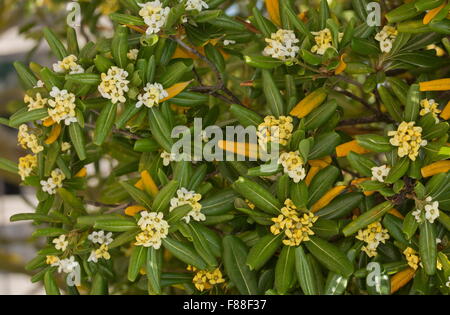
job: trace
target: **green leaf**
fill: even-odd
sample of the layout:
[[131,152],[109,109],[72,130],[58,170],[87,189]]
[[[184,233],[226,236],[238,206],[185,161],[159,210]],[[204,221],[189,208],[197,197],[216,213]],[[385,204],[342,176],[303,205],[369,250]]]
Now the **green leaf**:
[[17,127],[22,124],[27,122],[41,120],[47,117],[48,117],[48,111],[45,107],[40,109],[36,109],[29,111],[26,110],[24,111],[17,112],[10,117],[9,123],[11,127]]
[[194,222],[190,222],[189,226],[190,228],[190,232],[195,249],[200,256],[206,262],[209,267],[216,267],[218,264],[213,252],[209,246],[204,235],[202,233],[198,223]]
[[58,59],[58,60],[62,60],[68,55],[67,51],[62,43],[51,29],[47,27],[46,26],[43,30],[43,34],[49,46],[53,53]]
[[107,231],[114,232],[124,232],[128,231],[135,230],[137,226],[135,221],[130,220],[125,218],[123,219],[111,219],[97,220],[95,224],[94,223],[94,228]]
[[280,233],[279,235],[268,234],[260,238],[256,244],[251,248],[247,257],[246,263],[250,268],[252,270],[257,270],[261,269],[274,254],[281,245],[284,234]]
[[113,57],[118,67],[125,69],[128,63],[127,54],[129,50],[128,45],[128,28],[124,26],[118,26],[117,28],[111,45]]
[[256,127],[263,122],[263,120],[260,115],[251,110],[239,105],[233,104],[230,107],[230,112],[238,119],[240,123],[243,127],[254,126]]
[[295,258],[296,260],[295,252],[295,248],[291,246],[283,246],[283,247],[277,261],[275,268],[275,287],[278,293],[282,294],[286,294],[292,285],[295,280]]
[[335,219],[344,217],[349,214],[352,210],[356,208],[363,199],[365,197],[361,193],[355,192],[349,192],[351,193],[343,194],[338,196],[331,202],[326,206],[322,208],[314,214],[322,218],[329,219]]
[[149,195],[148,195],[143,191],[126,182],[120,182],[120,183],[123,187],[134,200],[148,209],[151,209],[152,201]]
[[342,232],[345,236],[349,236],[355,233],[359,230],[366,227],[380,218],[391,209],[394,207],[391,201],[386,201],[380,204],[379,204],[368,211],[364,213],[351,222],[343,228]]
[[18,167],[17,163],[15,163],[5,158],[1,158],[0,156],[0,169],[14,174],[17,175],[18,173]]
[[351,152],[347,155],[347,159],[352,168],[356,170],[360,175],[368,177],[372,176],[372,173],[371,168],[376,167],[376,163],[372,160],[361,155],[353,152]]
[[44,287],[47,295],[60,295],[60,292],[58,286],[54,277],[53,274],[54,270],[50,269],[49,270],[45,272],[44,279]]
[[161,286],[162,260],[162,251],[154,249],[153,247],[149,247],[147,251],[146,273],[147,273],[148,284],[152,294],[161,294]]
[[337,145],[341,142],[341,138],[339,134],[333,131],[333,132],[324,133],[315,138],[314,145],[310,151],[308,158],[310,160],[321,158],[325,156],[329,155],[333,153]]
[[94,144],[101,146],[104,142],[111,131],[114,124],[115,119],[117,110],[117,104],[113,104],[112,102],[108,102],[102,110],[96,122],[95,130],[94,135]]
[[295,250],[295,267],[298,281],[302,290],[305,295],[317,295],[320,293],[317,284],[316,279],[314,275],[314,270],[310,260],[308,259],[302,246],[298,246]]
[[282,96],[281,97],[280,91],[276,85],[271,73],[267,70],[262,70],[263,86],[263,90],[269,107],[271,112],[275,117],[279,117],[285,113],[285,107]]
[[79,123],[73,123],[69,125],[69,133],[71,141],[80,160],[84,160],[86,159],[86,155],[85,144],[84,135],[81,127],[80,127]]
[[176,257],[185,263],[189,265],[195,266],[197,268],[202,270],[206,268],[207,266],[203,259],[202,259],[190,244],[185,243],[169,238],[164,238],[163,241],[163,245],[165,249],[166,249]]
[[155,212],[164,212],[169,208],[170,202],[170,201],[179,187],[179,183],[175,180],[171,180],[167,185],[163,187],[155,197],[153,201],[151,209]]
[[92,287],[91,285],[90,295],[108,295],[108,282],[106,278],[100,273],[96,273],[92,281]]
[[257,184],[250,180],[243,177],[239,177],[239,178],[232,186],[234,190],[252,202],[258,208],[270,214],[279,214],[280,210],[282,206],[280,202],[268,191],[263,187],[261,185]]
[[139,274],[141,267],[146,263],[147,255],[147,248],[146,248],[142,246],[134,246],[132,249],[131,257],[130,257],[128,269],[128,279],[129,281],[134,282],[137,278]]
[[29,90],[27,89],[32,89],[37,84],[37,80],[33,73],[26,67],[21,63],[17,61],[13,63],[15,69],[18,75],[24,89]]
[[436,233],[434,225],[427,220],[419,225],[420,232],[419,239],[419,251],[420,257],[427,275],[434,275],[436,272],[437,247],[436,242]]
[[388,176],[385,178],[385,182],[389,184],[391,184],[395,182],[400,179],[403,175],[405,175],[408,170],[410,164],[410,160],[407,156],[403,158],[398,160],[389,172]]
[[309,197],[308,204],[311,205],[317,201],[333,186],[338,177],[340,173],[339,169],[334,166],[328,166],[317,173],[314,177],[309,186]]
[[256,276],[254,272],[249,269],[249,267],[245,264],[248,254],[248,250],[244,243],[240,239],[235,236],[228,235],[223,238],[223,248],[224,246],[223,260],[226,273],[234,284],[240,293],[246,295],[253,295],[258,294],[258,289]]
[[337,273],[345,277],[349,277],[353,273],[354,269],[353,265],[342,251],[337,248],[337,247],[326,241],[314,236],[310,236],[310,241],[304,242],[309,252],[327,268],[332,271]]
[[404,117],[405,121],[409,122],[410,121],[415,121],[419,113],[420,107],[420,93],[419,86],[418,84],[414,84],[409,88],[407,96],[407,100],[404,112]]
[[356,139],[358,144],[363,147],[371,151],[380,153],[392,151],[392,147],[389,141],[389,138],[387,137],[382,136],[374,134],[366,134],[364,135],[358,135],[354,138]]

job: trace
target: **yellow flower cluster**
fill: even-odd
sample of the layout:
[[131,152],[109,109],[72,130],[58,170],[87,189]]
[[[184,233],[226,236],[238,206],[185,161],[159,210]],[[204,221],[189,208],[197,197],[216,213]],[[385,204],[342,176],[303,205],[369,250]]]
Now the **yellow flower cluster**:
[[140,4],[141,9],[138,14],[143,18],[145,23],[148,27],[145,34],[149,35],[158,33],[164,26],[166,22],[168,16],[170,12],[170,7],[164,7],[160,0],[153,1]]
[[302,215],[297,212],[297,208],[289,198],[285,202],[285,207],[281,208],[281,213],[278,217],[272,218],[273,224],[270,228],[271,234],[277,235],[284,231],[286,237],[283,241],[283,244],[290,246],[298,246],[301,242],[308,241],[310,235],[315,235],[311,228],[318,218],[311,212],[305,213]]
[[59,61],[53,65],[53,70],[57,73],[69,73],[71,74],[84,73],[84,69],[78,64],[77,65],[78,58],[74,55],[70,55],[66,57],[61,61]]
[[29,133],[29,130],[27,125],[26,124],[22,124],[19,128],[18,136],[18,140],[19,146],[20,144],[23,149],[29,149],[34,153],[36,154],[40,152],[44,149],[42,145],[39,145],[37,136],[35,134]]
[[104,98],[111,100],[113,104],[126,102],[125,93],[129,91],[129,86],[128,88],[129,81],[125,79],[128,77],[128,72],[120,68],[114,66],[109,69],[107,73],[101,73],[101,79],[102,81],[98,87],[99,91]]
[[254,210],[255,208],[255,206],[252,202],[247,199],[245,199],[245,202],[250,209]]
[[27,103],[28,109],[30,112],[32,110],[44,108],[47,103],[48,99],[47,98],[43,98],[40,93],[36,93],[36,98],[31,97],[27,95],[24,96],[24,101],[26,105]]
[[278,143],[282,145],[286,145],[290,139],[293,131],[292,117],[288,116],[280,116],[278,120],[273,116],[267,116],[264,118],[264,122],[259,125],[257,134],[260,145],[264,145],[270,142]]
[[29,154],[27,155],[19,158],[18,168],[18,172],[21,177],[22,180],[26,180],[24,179],[29,176],[33,170],[37,167],[37,159],[36,155],[33,155]]
[[53,87],[50,95],[54,98],[48,100],[48,105],[51,107],[48,109],[48,113],[52,120],[59,124],[62,120],[66,125],[70,125],[72,123],[77,122],[76,114],[75,110],[76,106],[75,102],[76,96],[72,93],[70,93],[66,90],[61,90],[57,87]]
[[423,116],[429,113],[433,113],[432,114],[435,119],[437,124],[439,121],[438,114],[442,112],[438,108],[439,104],[434,101],[436,100],[432,99],[422,99],[420,103],[422,108],[420,111],[420,115]]
[[268,45],[264,48],[263,55],[268,56],[285,61],[291,60],[295,58],[300,48],[296,45],[299,41],[292,30],[287,30],[280,29],[276,33],[272,33],[270,38],[266,38],[265,40]]
[[161,212],[158,213],[154,212],[141,211],[141,217],[138,222],[142,232],[136,236],[136,241],[135,245],[137,246],[152,247],[156,249],[159,249],[161,245],[162,239],[166,238],[169,229],[169,225],[166,220],[163,219],[163,213]]
[[51,255],[47,255],[46,258],[46,264],[50,265],[54,265],[58,263],[60,260],[57,256]]
[[397,34],[398,36],[398,31],[393,27],[387,25],[383,27],[382,31],[376,34],[375,39],[380,42],[380,50],[383,52],[389,53],[393,47],[393,43],[396,38]]
[[398,127],[397,131],[389,131],[387,136],[393,137],[389,140],[391,144],[398,147],[398,156],[401,157],[407,156],[414,161],[419,153],[420,146],[427,146],[427,141],[422,139],[422,128],[418,126],[414,126],[416,122],[407,122],[403,121]]
[[415,270],[417,270],[417,269],[419,265],[420,259],[416,252],[413,248],[409,247],[407,247],[403,252],[403,253],[405,256],[409,266]]
[[225,281],[221,272],[219,268],[217,268],[213,271],[212,272],[207,270],[199,270],[196,268],[192,266],[188,266],[187,269],[188,270],[193,272],[197,272],[193,279],[193,282],[196,288],[200,291],[209,290],[213,288],[213,286],[222,283],[226,282]]
[[[314,35],[314,39],[316,44],[311,48],[311,52],[320,55],[324,55],[327,49],[333,47],[332,36],[331,31],[327,28],[324,29],[317,32],[310,32]],[[339,42],[342,38],[343,34],[339,32]]]
[[109,260],[111,257],[109,252],[109,248],[107,244],[102,244],[99,248],[92,251],[90,257],[88,258],[88,262],[92,261],[93,262],[97,263],[98,261],[98,259],[102,259]]
[[46,192],[51,195],[56,193],[56,189],[62,187],[62,183],[66,177],[65,176],[63,172],[59,169],[54,169],[51,173],[50,177],[46,180],[41,180],[40,183],[43,191]]
[[183,218],[188,224],[191,218],[196,221],[202,221],[206,220],[205,214],[201,213],[202,205],[198,202],[202,199],[202,195],[194,192],[195,191],[189,191],[183,187],[177,191],[177,196],[171,199],[170,204],[171,206],[169,210],[170,211],[180,206],[188,204],[193,209]]
[[376,250],[380,243],[385,243],[386,240],[390,238],[387,229],[384,229],[379,221],[369,224],[366,229],[359,230],[356,238],[366,243],[361,249],[370,257],[374,257],[378,255]]
[[298,151],[294,152],[286,152],[282,153],[278,161],[279,164],[282,164],[285,173],[297,183],[302,180],[306,177],[306,172],[303,166],[303,160]]

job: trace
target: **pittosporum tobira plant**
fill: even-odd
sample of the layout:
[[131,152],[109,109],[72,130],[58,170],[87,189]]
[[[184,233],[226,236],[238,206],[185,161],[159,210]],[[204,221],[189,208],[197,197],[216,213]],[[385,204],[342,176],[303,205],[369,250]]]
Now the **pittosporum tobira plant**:
[[[34,213],[14,215],[11,221],[32,220],[36,226],[33,238],[47,241],[26,269],[35,271],[32,282],[43,281],[48,294],[70,293],[229,294],[448,294],[450,289],[449,233],[450,225],[449,135],[450,45],[449,2],[442,0],[393,1],[381,7],[380,25],[367,23],[374,13],[367,10],[368,0],[344,1],[345,7],[331,1],[288,1],[266,0],[263,11],[254,6],[250,17],[227,16],[221,0],[121,1],[121,12],[109,15],[115,26],[113,38],[99,38],[79,48],[75,30],[69,27],[62,41],[48,27],[42,31],[56,59],[53,66],[14,64],[25,89],[23,107],[2,123],[19,129],[18,142],[25,152],[18,163],[1,160],[1,168],[20,175],[24,185],[35,187],[39,203]],[[229,131],[240,126],[254,142],[229,137]]]

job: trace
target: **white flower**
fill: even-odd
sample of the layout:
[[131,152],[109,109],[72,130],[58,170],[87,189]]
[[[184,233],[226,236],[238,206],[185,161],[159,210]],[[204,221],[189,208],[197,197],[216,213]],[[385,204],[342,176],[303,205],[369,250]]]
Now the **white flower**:
[[394,27],[386,25],[383,28],[380,32],[376,34],[375,39],[375,40],[379,41],[380,45],[380,49],[382,52],[389,53],[391,50],[393,46],[393,42],[394,42],[398,33],[398,32]]
[[391,40],[389,39],[387,39],[380,42],[380,48],[382,52],[389,53],[391,50],[393,46],[393,44]]
[[131,49],[127,54],[127,58],[131,60],[137,60],[139,52],[139,50],[137,49]]
[[163,164],[164,166],[168,166],[170,163],[170,162],[175,160],[175,155],[174,153],[170,153],[166,151],[163,151],[160,156],[163,160]]
[[285,152],[281,154],[278,163],[282,165],[284,169],[284,173],[288,174],[289,177],[292,178],[295,183],[298,183],[306,177],[306,173],[305,169],[303,165],[303,160],[298,150],[294,152]]
[[66,235],[62,234],[64,235],[61,235],[57,238],[53,239],[52,243],[55,244],[55,249],[63,251],[65,251],[68,245],[68,241],[66,239]]
[[390,169],[387,165],[383,165],[378,167],[373,167],[371,168],[372,174],[372,180],[376,180],[380,182],[384,182],[385,177],[389,174],[390,170]]
[[145,93],[139,95],[138,98],[139,101],[136,103],[136,107],[139,108],[143,105],[144,105],[149,108],[156,106],[160,103],[160,101],[169,96],[167,92],[160,83],[153,83],[155,84],[148,83],[144,89]]
[[291,60],[295,58],[300,48],[296,45],[299,41],[292,30],[287,30],[280,29],[276,33],[272,33],[270,39],[266,38],[265,40],[268,45],[264,48],[263,55],[269,56],[285,61]]
[[48,193],[48,194],[52,195],[56,193],[56,188],[60,188],[63,186],[62,183],[65,178],[65,176],[63,172],[59,169],[56,169],[51,172],[51,176],[46,180],[42,180],[40,181],[41,187],[43,191]]
[[109,233],[105,235],[105,232],[102,230],[98,231],[93,231],[88,237],[88,238],[92,243],[97,244],[104,244],[109,245],[113,241],[112,237],[112,233],[110,231]]
[[89,257],[87,261],[90,262],[92,262],[97,263],[98,261],[97,254],[96,256],[96,251],[94,250],[92,250]]
[[434,223],[434,222],[439,216],[439,211],[438,206],[439,208],[439,202],[437,201],[433,201],[435,202],[431,202],[424,207],[425,211],[425,217],[430,223]]
[[148,27],[146,31],[147,35],[158,33],[165,24],[168,15],[171,9],[168,7],[163,8],[161,2],[158,0],[154,0],[156,1],[147,2],[143,4],[137,4],[142,8],[139,12],[139,14],[144,20],[144,21]]
[[113,66],[106,73],[102,73],[101,76],[102,81],[98,87],[98,89],[101,94],[103,98],[110,99],[113,104],[126,102],[125,93],[129,91],[128,85],[130,81],[126,80],[128,76],[128,72],[120,68]]
[[141,217],[138,222],[142,232],[136,236],[136,241],[135,245],[137,246],[152,247],[156,249],[160,249],[162,239],[166,238],[170,227],[167,221],[163,217],[163,213],[161,212],[158,213],[154,212],[141,211]]
[[57,87],[53,87],[49,95],[54,99],[49,99],[48,102],[50,108],[48,108],[48,113],[52,120],[58,123],[64,121],[65,125],[69,125],[74,122],[77,122],[76,113],[75,111],[76,107],[75,101],[76,97],[73,93],[70,93],[66,90],[61,90]]
[[223,43],[224,47],[225,46],[236,44],[236,41],[234,40],[224,40]]
[[416,210],[412,212],[412,214],[416,220],[417,223],[421,223],[422,221],[422,211],[420,209],[416,209]]
[[196,221],[202,221],[207,220],[205,216],[201,211],[202,206],[199,202],[202,198],[201,194],[198,194],[193,191],[189,191],[183,187],[177,191],[177,197],[172,198],[170,202],[171,208],[170,206],[169,212],[176,208],[180,206],[188,204],[193,208],[183,219],[189,224],[191,218]]
[[73,74],[80,73],[84,73],[84,69],[79,65],[77,64],[78,58],[74,55],[70,55],[66,57],[61,61],[56,62],[58,63],[53,64],[53,70],[57,73],[68,73]]
[[40,80],[39,80],[35,83],[37,84],[33,87],[35,88],[39,88],[44,87],[44,82]]
[[61,149],[64,153],[65,152],[71,149],[71,144],[67,142],[63,142],[61,145]]
[[[187,0],[185,8],[187,10],[196,10],[200,12],[203,8],[208,9],[209,7],[207,3],[202,0]],[[181,0],[180,2],[182,2]]]
[[58,262],[58,273],[64,272],[65,273],[72,273],[75,269],[79,265],[77,261],[75,261],[75,257],[73,256],[72,256],[69,258],[63,259]]

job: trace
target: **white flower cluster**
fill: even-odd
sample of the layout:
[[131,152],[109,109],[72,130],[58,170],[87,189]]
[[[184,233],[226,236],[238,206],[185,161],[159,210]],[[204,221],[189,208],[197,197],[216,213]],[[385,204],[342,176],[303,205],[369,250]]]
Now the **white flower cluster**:
[[61,188],[63,180],[66,178],[63,172],[58,168],[51,172],[51,176],[46,180],[41,180],[40,183],[44,192],[46,192],[51,195],[55,194],[57,188]]
[[298,151],[294,151],[296,152],[291,152],[287,153],[285,152],[281,154],[278,163],[282,165],[284,169],[284,173],[288,174],[289,177],[292,178],[295,183],[297,183],[302,180],[306,177],[306,172],[303,166],[303,160]]
[[378,167],[372,167],[371,169],[372,173],[372,177],[371,180],[375,180],[380,182],[384,182],[385,177],[389,175],[390,169],[387,165],[382,165]]
[[418,223],[424,222],[423,221],[423,216],[425,216],[425,219],[432,223],[438,218],[440,214],[439,209],[439,202],[437,201],[433,201],[431,197],[428,197],[425,199],[426,203],[423,209],[417,209],[414,211],[412,213]]
[[380,48],[382,52],[389,53],[393,47],[393,43],[398,33],[398,32],[394,27],[386,25],[383,28],[380,32],[376,34],[375,39],[380,42]]
[[75,109],[76,108],[75,99],[76,98],[74,94],[70,93],[66,90],[61,90],[57,87],[53,87],[49,95],[54,98],[48,100],[48,104],[50,108],[48,109],[48,113],[54,122],[59,123],[64,120],[65,125],[69,125],[77,121]]
[[104,234],[106,233],[102,230],[98,231],[93,231],[88,237],[88,238],[92,243],[96,244],[100,244],[100,245],[104,244],[108,245],[112,243],[113,242],[112,233],[110,232],[106,234]]
[[291,60],[295,58],[300,48],[296,45],[299,41],[292,30],[287,30],[280,29],[276,33],[272,33],[270,38],[266,38],[265,40],[268,45],[264,48],[263,54],[266,56],[272,56],[272,57],[283,61],[287,61]]
[[58,273],[62,273],[63,272],[67,274],[73,273],[79,265],[80,264],[76,261],[74,256],[70,256],[70,258],[66,258],[61,260],[58,257],[54,256],[47,256],[46,264],[51,265],[51,266],[58,267]]
[[70,55],[66,57],[61,61],[56,62],[58,63],[53,64],[53,70],[57,73],[64,73],[75,74],[84,73],[85,71],[83,67],[78,64],[77,65],[78,58],[74,55]]
[[149,35],[153,34],[158,33],[165,24],[168,15],[170,11],[170,7],[164,7],[163,9],[161,2],[158,0],[147,2],[139,5],[142,9],[139,11],[139,15],[143,18],[145,23],[148,27],[146,33]]
[[[204,9],[208,9],[209,7],[207,3],[205,1],[201,0],[187,0],[185,7],[186,10],[196,10],[200,12],[201,11]],[[181,0],[180,2],[182,2]]]
[[125,93],[129,91],[128,85],[130,81],[126,80],[128,76],[128,72],[118,67],[114,66],[109,69],[107,73],[102,73],[101,76],[102,81],[98,87],[99,91],[104,98],[111,100],[113,104],[126,102]]
[[167,221],[163,217],[163,213],[161,212],[158,213],[154,212],[141,211],[141,217],[138,222],[142,232],[136,236],[136,241],[135,245],[137,246],[152,247],[156,249],[160,248],[162,240],[167,237],[169,229],[169,225]]
[[136,107],[139,108],[143,105],[144,105],[149,108],[153,107],[158,105],[162,99],[168,97],[168,93],[167,92],[160,83],[147,83],[146,87],[144,87],[144,89],[145,93],[139,95],[138,98],[138,102],[136,103]]
[[196,221],[202,221],[207,220],[205,216],[201,211],[202,206],[199,202],[202,198],[201,194],[198,194],[193,191],[189,191],[183,187],[177,191],[177,196],[171,199],[170,204],[171,204],[170,211],[180,206],[188,204],[193,208],[183,219],[189,224],[191,218]]
[[137,60],[139,52],[139,50],[137,49],[131,49],[127,54],[127,58],[131,60]]

